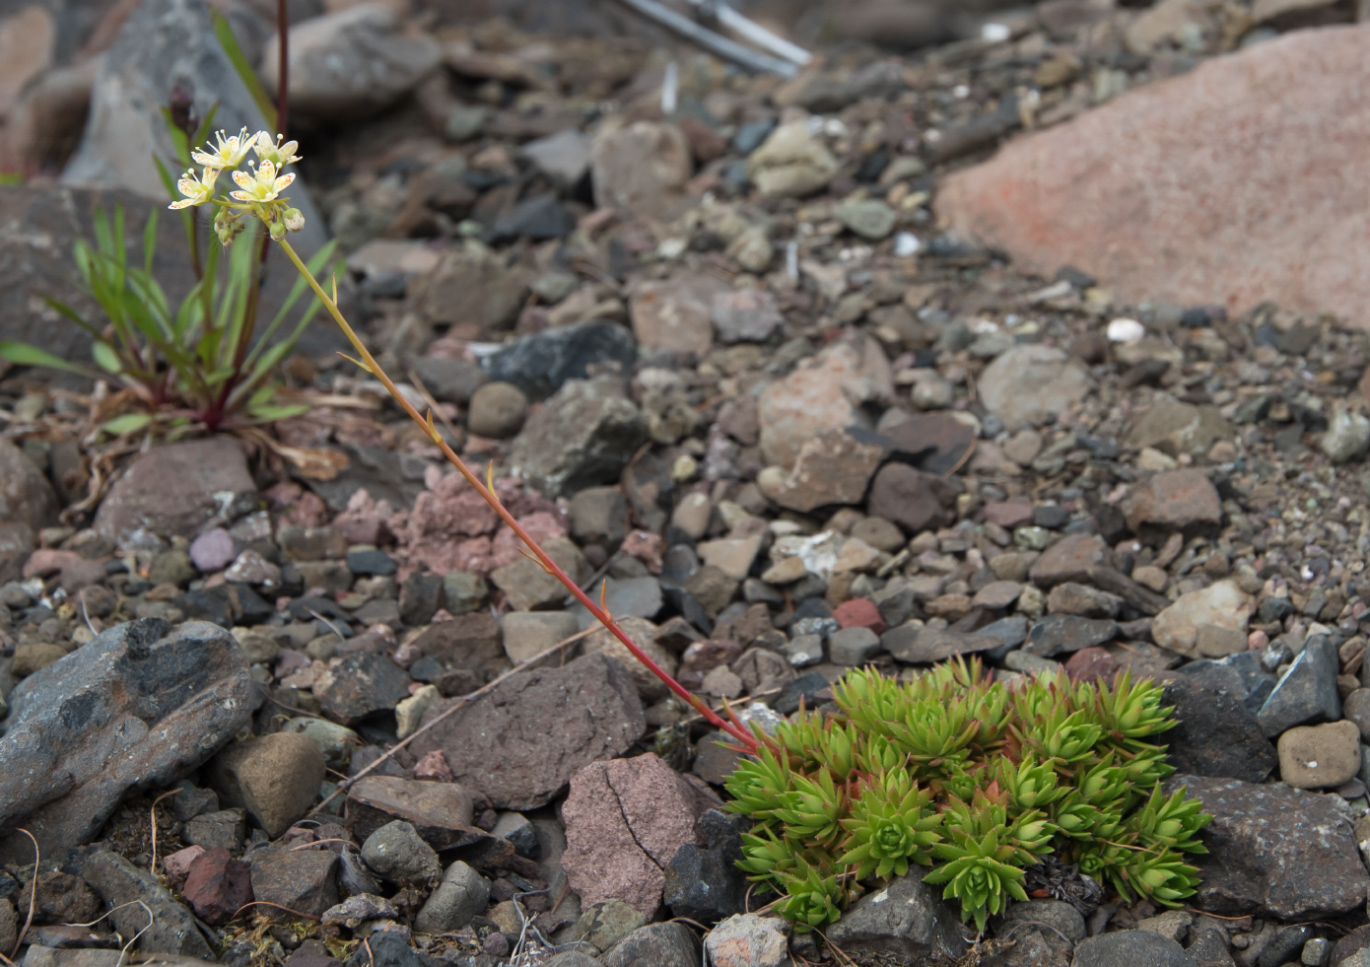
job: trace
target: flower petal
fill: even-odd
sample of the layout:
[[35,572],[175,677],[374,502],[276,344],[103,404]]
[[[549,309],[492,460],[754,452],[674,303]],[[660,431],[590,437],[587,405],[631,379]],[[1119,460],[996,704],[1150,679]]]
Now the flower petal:
[[[231,172],[233,180],[238,186],[246,191],[252,190],[255,184],[255,179],[248,173],[239,170],[235,170]],[[239,194],[235,192],[235,197]]]

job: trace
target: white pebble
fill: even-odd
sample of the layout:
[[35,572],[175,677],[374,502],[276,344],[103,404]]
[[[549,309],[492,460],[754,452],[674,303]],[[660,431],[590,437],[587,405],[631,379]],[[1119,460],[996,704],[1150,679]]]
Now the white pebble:
[[913,256],[921,249],[921,242],[916,236],[908,232],[899,232],[895,234],[894,255],[901,258]]
[[1106,328],[1107,337],[1111,342],[1122,343],[1128,343],[1135,342],[1143,338],[1145,334],[1145,327],[1137,320],[1125,318],[1119,318],[1111,321]]
[[981,25],[981,40],[992,43],[1000,43],[1009,40],[1012,34],[1011,29],[1007,24],[992,22]]

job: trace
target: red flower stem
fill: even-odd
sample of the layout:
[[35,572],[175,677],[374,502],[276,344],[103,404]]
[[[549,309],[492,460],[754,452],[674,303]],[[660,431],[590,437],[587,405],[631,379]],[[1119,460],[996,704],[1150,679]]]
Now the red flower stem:
[[334,300],[328,296],[286,240],[280,240],[280,245],[332,316],[361,357],[365,369],[380,380],[390,394],[412,420],[418,424],[454,467],[526,545],[546,571],[559,580],[583,606],[627,648],[631,654],[670,689],[714,726],[725,731],[752,753],[758,748],[754,736],[739,725],[725,721],[701,699],[687,690],[639,647],[617,624],[611,616],[594,603],[527,532],[504,506],[497,496],[480,480],[442,438],[429,418],[425,420],[401,393],[389,376],[385,373],[342,315]]

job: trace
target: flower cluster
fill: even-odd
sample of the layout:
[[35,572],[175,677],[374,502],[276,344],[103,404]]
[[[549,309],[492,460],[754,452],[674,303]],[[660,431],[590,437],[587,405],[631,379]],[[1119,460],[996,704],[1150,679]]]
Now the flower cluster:
[[758,731],[759,753],[743,761],[727,782],[731,809],[754,819],[739,865],[753,880],[784,895],[776,907],[802,930],[821,926],[862,893],[917,865],[932,866],[923,881],[939,885],[981,929],[1013,899],[1028,899],[1027,871],[1056,857],[1129,898],[1134,894],[1173,906],[1197,887],[1197,872],[1182,855],[1205,852],[1196,834],[1211,819],[1181,790],[1164,796],[1159,782],[1173,770],[1164,762],[1164,748],[1145,740],[1174,726],[1156,685],[1122,676],[1113,686],[1070,682],[1063,674],[1014,686],[988,680],[979,663],[956,661],[903,683],[872,671],[852,672],[834,691],[838,714],[802,713],[767,736]]
[[[283,136],[272,137],[266,130],[250,135],[244,127],[238,134],[230,136],[224,131],[217,132],[215,144],[207,144],[205,150],[192,152],[192,160],[202,167],[198,174],[192,167],[176,183],[184,198],[168,205],[173,210],[213,203],[219,208],[213,223],[223,245],[230,244],[242,228],[241,217],[248,213],[261,219],[274,239],[283,239],[287,231],[299,232],[305,224],[300,210],[289,206],[281,194],[295,179],[295,173],[282,173],[284,168],[301,160],[296,153],[297,141],[283,142]],[[216,195],[216,181],[227,170],[237,187],[225,198]],[[238,170],[250,152],[257,156],[256,166]]]

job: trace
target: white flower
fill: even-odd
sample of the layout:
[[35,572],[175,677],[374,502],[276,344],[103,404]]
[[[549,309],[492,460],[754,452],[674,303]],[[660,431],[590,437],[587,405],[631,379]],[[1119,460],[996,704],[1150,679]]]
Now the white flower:
[[290,164],[298,163],[301,159],[295,152],[298,147],[298,141],[292,141],[281,143],[283,135],[277,135],[274,144],[271,135],[265,131],[261,131],[255,137],[254,149],[259,159],[268,160],[273,163],[278,171]]
[[215,183],[220,173],[220,169],[213,167],[206,167],[198,177],[193,169],[188,169],[177,183],[177,188],[185,198],[171,203],[168,207],[174,210],[200,205],[210,200],[213,196]]
[[276,166],[269,160],[264,159],[260,162],[255,176],[243,171],[232,171],[232,177],[241,190],[232,192],[231,197],[241,202],[254,203],[263,203],[275,200],[281,191],[290,185],[296,176],[292,173],[278,176]]
[[200,165],[222,169],[234,169],[239,165],[256,143],[257,135],[249,136],[245,126],[238,135],[228,136],[222,129],[216,135],[218,146],[205,145],[209,152],[192,152],[192,159]]

